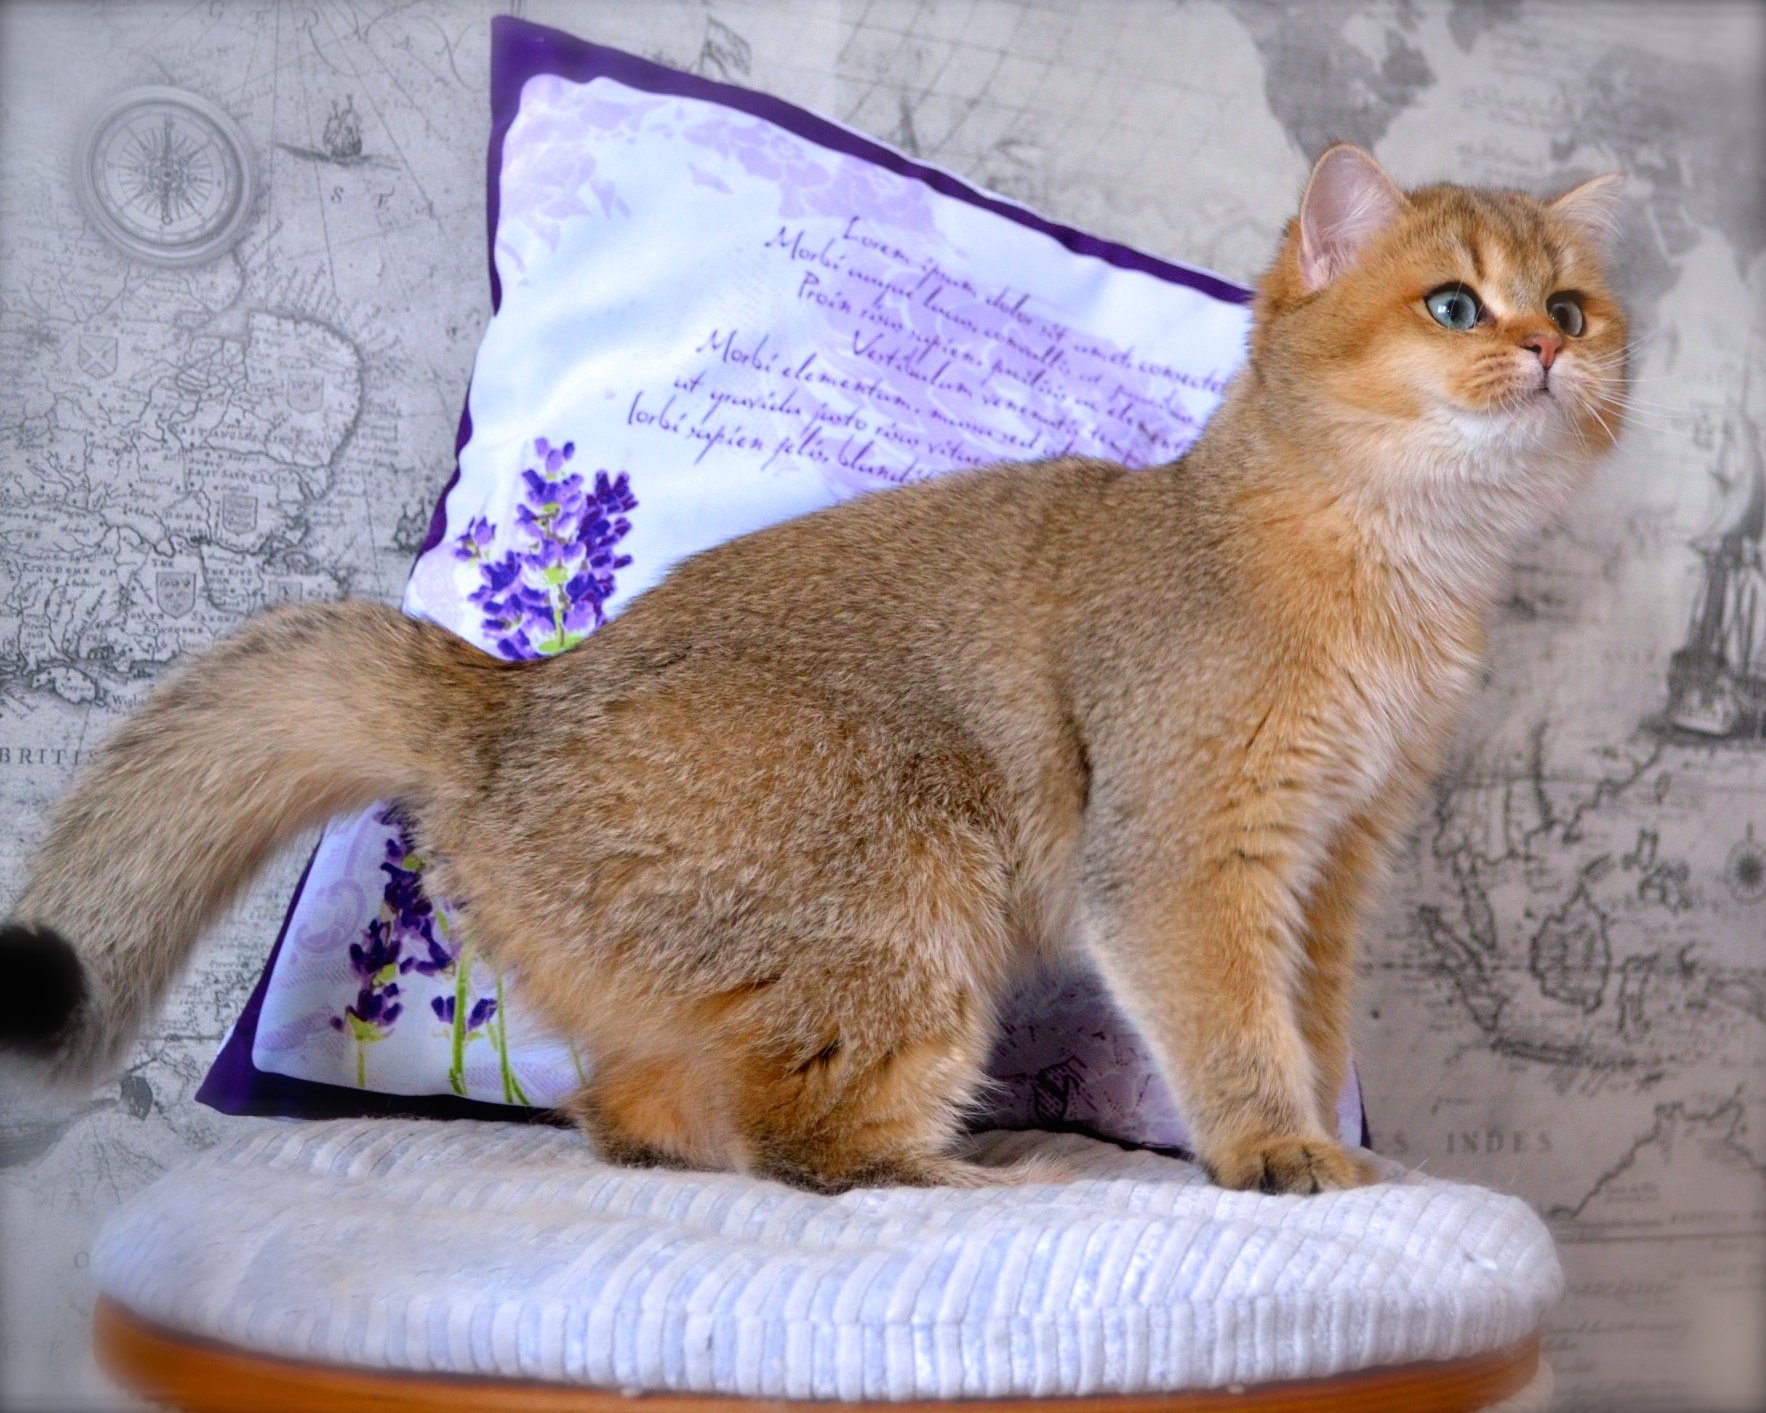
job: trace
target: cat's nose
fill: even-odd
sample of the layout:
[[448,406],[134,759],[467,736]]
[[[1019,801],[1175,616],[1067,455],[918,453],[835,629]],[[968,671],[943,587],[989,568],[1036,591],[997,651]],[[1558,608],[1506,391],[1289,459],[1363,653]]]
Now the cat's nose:
[[1522,347],[1535,352],[1543,369],[1549,369],[1562,345],[1562,339],[1553,333],[1537,332],[1528,335],[1522,342]]

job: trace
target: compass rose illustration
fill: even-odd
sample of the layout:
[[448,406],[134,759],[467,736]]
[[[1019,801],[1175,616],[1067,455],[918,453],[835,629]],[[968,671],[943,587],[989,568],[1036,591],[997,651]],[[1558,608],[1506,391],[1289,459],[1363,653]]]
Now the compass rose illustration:
[[90,121],[79,150],[78,191],[88,216],[110,242],[136,258],[164,265],[192,265],[217,257],[240,237],[258,186],[255,161],[242,131],[219,107],[194,94],[168,86],[129,90],[113,99]]
[[1726,859],[1723,875],[1731,893],[1739,902],[1759,902],[1766,899],[1766,845],[1756,839],[1753,826],[1749,823],[1744,839],[1734,846]]

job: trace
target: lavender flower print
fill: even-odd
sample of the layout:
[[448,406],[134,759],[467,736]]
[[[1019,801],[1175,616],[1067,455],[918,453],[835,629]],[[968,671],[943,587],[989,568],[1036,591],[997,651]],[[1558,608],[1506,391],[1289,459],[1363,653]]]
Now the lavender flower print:
[[632,563],[630,555],[616,555],[615,546],[632,528],[625,514],[638,505],[625,475],[596,470],[592,486],[566,467],[576,454],[573,441],[556,446],[542,436],[532,443],[537,464],[522,471],[523,498],[510,531],[517,544],[497,558],[492,549],[498,529],[484,517],[475,517],[455,540],[455,558],[479,565],[481,584],[468,598],[481,609],[483,629],[504,657],[527,659],[554,655],[578,644],[605,621],[604,605],[614,592],[616,571]]
[[[464,1027],[468,1033],[477,1031],[493,1017],[497,1010],[497,1003],[493,997],[482,997],[473,1007]],[[457,997],[450,995],[432,999],[431,1008],[438,1018],[451,1026],[455,1023],[457,1012]]]
[[454,968],[455,993],[431,999],[431,1010],[450,1029],[452,1053],[449,1074],[450,1086],[457,1095],[466,1096],[465,1057],[469,1044],[481,1037],[487,1038],[497,1056],[504,1103],[530,1105],[531,1101],[516,1076],[510,1059],[502,976],[495,977],[495,994],[481,996],[467,1007],[473,964],[468,944],[461,944]]
[[468,943],[457,937],[447,909],[436,906],[423,890],[424,859],[416,850],[411,823],[395,805],[376,815],[376,821],[390,831],[380,869],[386,878],[379,913],[349,950],[351,968],[362,984],[354,1003],[330,1021],[333,1028],[351,1035],[357,1046],[357,1084],[366,1088],[366,1047],[386,1038],[406,1006],[399,978],[414,975],[447,984],[448,992],[430,999],[430,1011],[450,1030],[451,1046],[450,1085],[456,1094],[466,1096],[465,1057],[468,1042],[484,1036],[497,1052],[505,1102],[525,1104],[530,1102],[514,1073],[508,1054],[507,1020],[499,977],[493,994],[473,996],[473,964]]
[[352,943],[348,950],[351,969],[360,983],[355,1002],[345,1007],[343,1015],[330,1018],[331,1028],[348,1034],[357,1044],[356,1066],[358,1087],[366,1087],[366,1047],[387,1037],[403,1010],[401,988],[396,978],[401,972],[402,941],[395,935],[383,903],[382,915],[369,923],[360,942]]
[[447,959],[435,938],[436,915],[432,905],[422,892],[408,822],[395,807],[378,814],[376,821],[392,830],[381,869],[388,875],[378,915],[366,925],[361,941],[351,944],[348,954],[352,971],[361,984],[355,1002],[329,1021],[334,1029],[347,1033],[357,1046],[356,1071],[358,1085],[365,1088],[367,1047],[387,1038],[404,1009],[399,978],[415,969],[432,975],[438,958]]
[[[431,1011],[448,1027],[451,1039],[450,1086],[456,1095],[466,1096],[465,1060],[468,1044],[482,1036],[489,1039],[497,1055],[505,1102],[527,1105],[530,1101],[516,1077],[509,1058],[506,1009],[503,1004],[501,975],[496,978],[494,995],[482,995],[471,1001],[473,963],[468,942],[462,940],[452,954],[438,948],[450,960],[434,974],[452,977],[453,993],[431,999]],[[441,915],[441,927],[452,937],[444,914]]]
[[481,560],[487,557],[494,534],[494,526],[483,516],[471,519],[466,531],[456,538],[455,557],[470,561]]
[[[475,516],[453,540],[454,558],[477,566],[480,584],[470,595],[498,652],[506,657],[528,659],[554,655],[578,644],[604,622],[618,571],[633,561],[615,550],[632,527],[626,515],[638,505],[625,475],[596,470],[591,483],[572,468],[574,442],[555,445],[542,436],[533,440],[531,463],[522,469],[522,498],[500,546],[497,526],[486,516]],[[470,1043],[486,1039],[497,1056],[504,1101],[530,1103],[510,1063],[503,981],[499,975],[490,994],[475,994],[475,962],[469,940],[457,934],[447,908],[436,906],[423,889],[424,859],[417,853],[411,823],[393,806],[375,818],[389,831],[380,868],[385,877],[380,909],[348,952],[357,994],[329,1024],[356,1043],[356,1083],[366,1088],[368,1048],[391,1035],[409,1000],[404,989],[420,977],[446,989],[428,998],[429,1010],[451,1038],[450,1086],[457,1095],[467,1095],[466,1056]]]
[[429,1008],[448,1029],[454,1043],[454,1057],[447,1073],[450,1088],[458,1095],[466,1094],[466,1047],[482,1035],[490,1035],[493,1046],[497,1046],[503,1061],[503,1099],[512,1099],[520,1084],[514,1084],[514,1070],[509,1070],[509,1038],[503,1029],[485,1030],[499,1009],[494,996],[482,996],[472,1003],[472,1010],[465,1010],[460,1000],[467,993],[464,981],[472,968],[469,963],[457,970],[458,987],[451,996],[438,996],[429,1002]]
[[[615,574],[633,561],[615,549],[632,528],[626,514],[637,507],[626,474],[597,470],[590,485],[569,467],[577,451],[572,441],[556,445],[543,436],[531,444],[535,464],[522,469],[522,497],[509,530],[513,545],[497,554],[498,527],[485,516],[475,516],[454,540],[454,558],[478,566],[480,585],[468,597],[481,610],[483,631],[505,658],[528,659],[555,655],[575,646],[606,621],[605,605],[615,591]],[[446,946],[447,920],[439,913],[436,921],[445,938],[425,933],[426,953],[412,964],[425,975],[453,975],[456,994],[432,1002],[433,1013],[451,1027],[453,1047],[450,1083],[456,1094],[466,1093],[464,1060],[467,1044],[481,1034],[489,1038],[498,1055],[505,1102],[529,1103],[508,1059],[507,1012],[500,975],[494,996],[470,1002],[468,985],[472,964],[468,945]]]

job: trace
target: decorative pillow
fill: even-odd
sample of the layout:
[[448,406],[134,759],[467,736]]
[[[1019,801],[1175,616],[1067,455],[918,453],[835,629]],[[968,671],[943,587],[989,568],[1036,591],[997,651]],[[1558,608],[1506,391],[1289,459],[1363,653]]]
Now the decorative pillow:
[[[453,480],[442,495],[403,604],[493,654],[525,659],[568,651],[683,558],[712,544],[853,495],[976,463],[1088,452],[1139,465],[1173,459],[1194,439],[1243,353],[1247,290],[1058,226],[778,100],[676,72],[518,20],[494,20],[489,210],[494,314],[474,367]],[[523,1015],[517,976],[498,977],[475,952],[446,901],[424,894],[423,867],[396,809],[385,805],[332,825],[315,851],[267,968],[198,1097],[224,1111],[343,1115],[368,1111],[499,1113],[558,1105],[594,1064]],[[1038,977],[1014,1002],[993,1070],[1002,1082],[994,1124],[1080,1127],[1120,1140],[1182,1148],[1183,1128],[1145,1050],[1087,972]],[[1362,1138],[1359,1100],[1352,1087],[1344,1102],[1345,1136]]]

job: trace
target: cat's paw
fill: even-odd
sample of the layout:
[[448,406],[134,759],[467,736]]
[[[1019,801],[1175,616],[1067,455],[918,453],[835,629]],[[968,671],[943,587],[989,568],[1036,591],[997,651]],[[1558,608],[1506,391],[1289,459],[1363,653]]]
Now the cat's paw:
[[1260,1135],[1224,1145],[1205,1162],[1213,1180],[1220,1186],[1236,1190],[1255,1190],[1273,1194],[1308,1194],[1359,1187],[1380,1181],[1374,1166],[1335,1142],[1287,1135]]

